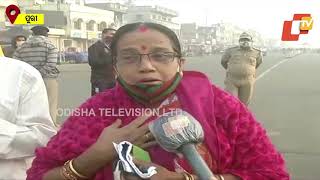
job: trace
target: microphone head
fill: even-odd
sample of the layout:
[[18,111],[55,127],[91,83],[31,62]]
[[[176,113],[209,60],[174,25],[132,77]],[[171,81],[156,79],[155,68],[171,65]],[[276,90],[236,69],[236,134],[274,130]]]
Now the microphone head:
[[183,145],[186,144],[192,143],[196,144],[203,141],[204,137],[204,133],[201,125],[192,115],[187,112],[179,109],[173,111],[165,113],[160,117],[149,124],[150,131],[153,135],[161,147],[170,152],[174,152]]

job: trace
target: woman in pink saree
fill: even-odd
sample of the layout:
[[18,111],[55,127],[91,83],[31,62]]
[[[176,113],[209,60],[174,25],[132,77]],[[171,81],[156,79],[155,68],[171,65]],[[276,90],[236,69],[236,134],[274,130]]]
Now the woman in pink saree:
[[[38,148],[32,166],[27,172],[28,180],[51,180],[78,179],[113,180],[112,164],[117,155],[111,142],[128,141],[144,149],[149,152],[153,165],[157,167],[157,174],[152,176],[150,180],[172,180],[197,179],[186,160],[174,153],[167,152],[157,145],[148,128],[148,123],[157,118],[156,116],[147,116],[125,110],[151,108],[166,111],[173,108],[180,108],[188,112],[198,120],[204,130],[205,140],[196,148],[218,180],[288,180],[289,176],[286,169],[284,159],[268,138],[265,130],[248,109],[236,98],[212,84],[203,73],[191,71],[183,71],[184,60],[181,56],[181,48],[177,37],[173,31],[161,25],[152,23],[135,23],[123,26],[115,34],[111,49],[114,60],[114,68],[118,83],[114,88],[98,94],[88,100],[79,107],[76,112],[68,118],[56,136],[51,139],[46,147]],[[148,163],[138,162],[145,165]]]

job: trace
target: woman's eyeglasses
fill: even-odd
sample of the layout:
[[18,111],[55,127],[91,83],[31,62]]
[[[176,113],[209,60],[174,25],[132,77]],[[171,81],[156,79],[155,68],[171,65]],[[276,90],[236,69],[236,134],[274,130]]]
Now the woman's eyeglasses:
[[166,64],[170,63],[174,61],[175,57],[179,57],[177,53],[173,52],[152,52],[154,53],[142,54],[121,54],[116,57],[116,60],[117,64],[122,65],[138,65],[141,63],[142,57],[146,55],[151,62],[152,63],[162,64]]

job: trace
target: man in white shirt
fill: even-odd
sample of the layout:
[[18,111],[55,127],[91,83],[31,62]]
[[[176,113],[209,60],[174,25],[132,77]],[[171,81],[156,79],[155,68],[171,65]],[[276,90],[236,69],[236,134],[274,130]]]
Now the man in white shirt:
[[0,80],[1,84],[0,93],[0,180],[21,180],[26,179],[26,170],[31,166],[31,162],[33,158],[35,149],[40,146],[44,146],[52,136],[56,134],[56,129],[50,115],[46,88],[40,73],[35,68],[24,62],[4,57],[0,57]]

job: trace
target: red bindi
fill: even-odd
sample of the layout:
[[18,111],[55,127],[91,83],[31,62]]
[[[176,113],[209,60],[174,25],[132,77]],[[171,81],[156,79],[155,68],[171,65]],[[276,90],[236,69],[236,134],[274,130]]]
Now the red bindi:
[[142,50],[146,50],[148,48],[144,45],[142,45],[141,48]]
[[146,32],[148,29],[149,28],[144,25],[141,25],[138,30],[140,31],[138,32]]

